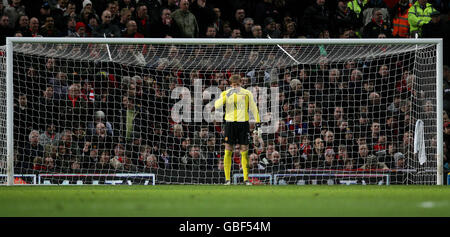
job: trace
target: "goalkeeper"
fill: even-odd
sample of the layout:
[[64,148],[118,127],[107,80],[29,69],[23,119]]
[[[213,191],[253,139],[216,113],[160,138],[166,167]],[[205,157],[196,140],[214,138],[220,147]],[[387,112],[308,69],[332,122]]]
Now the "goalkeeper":
[[240,144],[241,161],[245,185],[251,185],[248,179],[248,161],[249,127],[249,110],[251,111],[256,120],[256,123],[260,123],[260,119],[257,107],[252,94],[250,91],[240,87],[241,83],[241,77],[238,75],[232,75],[229,80],[232,88],[222,92],[219,99],[215,101],[215,108],[216,110],[225,105],[225,144],[224,169],[226,181],[225,185],[230,185],[230,179],[232,156],[233,147],[237,144]]

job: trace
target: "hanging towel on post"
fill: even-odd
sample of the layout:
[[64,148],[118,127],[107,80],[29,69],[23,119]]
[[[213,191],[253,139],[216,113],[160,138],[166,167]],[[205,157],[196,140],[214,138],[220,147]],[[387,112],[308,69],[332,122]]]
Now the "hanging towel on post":
[[427,160],[425,152],[425,148],[424,131],[424,124],[422,120],[417,120],[415,127],[414,146],[414,154],[418,154],[418,157],[420,165],[423,165],[426,161]]

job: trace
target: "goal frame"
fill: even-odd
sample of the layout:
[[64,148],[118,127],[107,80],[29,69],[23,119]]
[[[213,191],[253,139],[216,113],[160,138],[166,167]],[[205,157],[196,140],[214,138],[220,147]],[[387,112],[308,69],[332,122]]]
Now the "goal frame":
[[246,44],[259,45],[345,45],[384,45],[388,44],[393,45],[409,44],[413,45],[432,44],[436,45],[436,112],[437,116],[436,120],[437,128],[436,134],[437,142],[437,178],[436,185],[443,185],[443,96],[441,92],[443,88],[443,41],[441,38],[415,39],[346,39],[202,39],[180,38],[71,38],[57,37],[53,38],[45,37],[6,37],[6,92],[7,96],[6,101],[6,122],[7,126],[6,131],[7,143],[7,186],[14,186],[14,145],[13,141],[14,137],[13,123],[14,119],[13,74],[13,56],[14,52],[13,48],[15,43],[51,43],[74,44],[176,44],[203,44],[242,45]]

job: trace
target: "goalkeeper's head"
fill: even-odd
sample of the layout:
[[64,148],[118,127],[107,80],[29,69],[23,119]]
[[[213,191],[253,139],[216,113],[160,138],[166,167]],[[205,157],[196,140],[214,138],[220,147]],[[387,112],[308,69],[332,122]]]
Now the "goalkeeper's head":
[[234,75],[231,75],[230,79],[229,77],[230,84],[232,87],[236,87],[241,85],[241,76],[237,74],[232,74]]

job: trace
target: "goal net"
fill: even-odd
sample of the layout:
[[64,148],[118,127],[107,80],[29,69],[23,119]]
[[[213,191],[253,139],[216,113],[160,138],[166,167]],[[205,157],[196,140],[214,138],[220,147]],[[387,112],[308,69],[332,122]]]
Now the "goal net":
[[[252,91],[262,120],[261,129],[255,129],[254,118],[250,117],[249,148],[249,178],[255,184],[295,184],[299,185],[322,184],[438,184],[440,129],[437,94],[438,46],[431,41],[360,41],[268,40],[157,40],[47,39],[27,40],[12,43],[12,73],[14,108],[14,124],[6,124],[6,83],[7,79],[6,52],[1,50],[0,93],[0,181],[6,182],[7,171],[6,139],[13,139],[13,183],[41,184],[223,184],[224,127],[223,112],[211,110],[220,93],[229,87],[228,77],[238,73],[243,79],[243,87]],[[239,147],[235,146],[233,154],[232,176],[235,184],[243,181]],[[6,126],[14,126],[14,138],[6,138]]]

